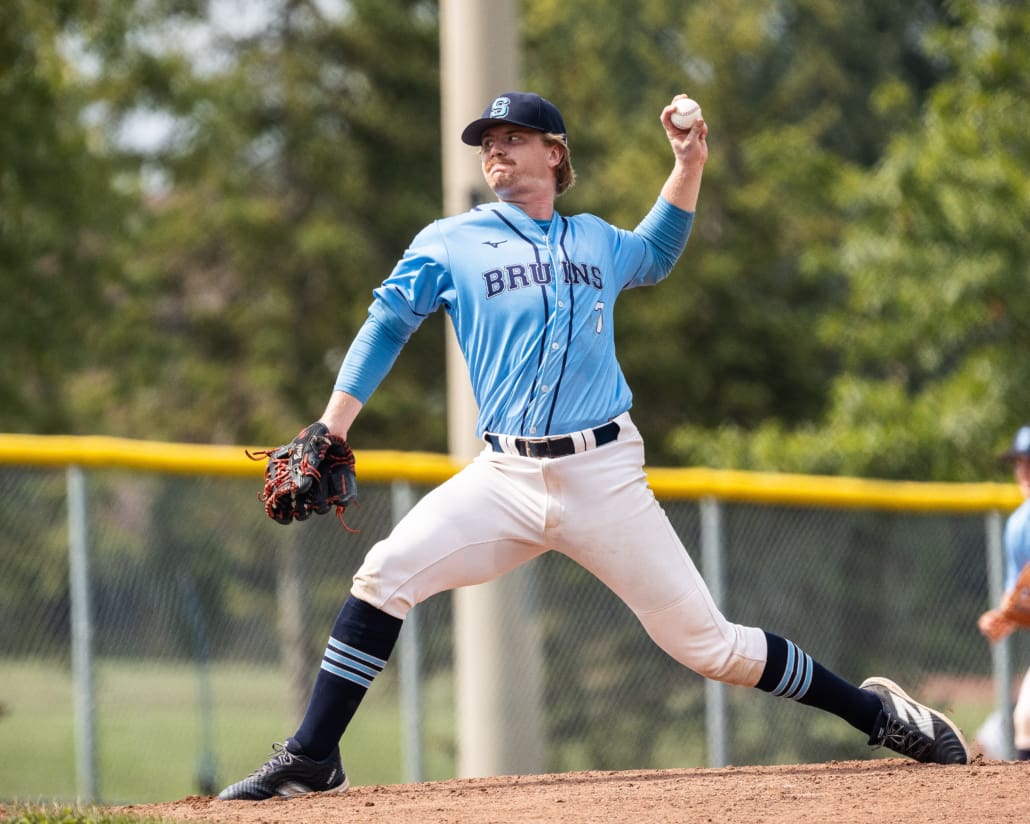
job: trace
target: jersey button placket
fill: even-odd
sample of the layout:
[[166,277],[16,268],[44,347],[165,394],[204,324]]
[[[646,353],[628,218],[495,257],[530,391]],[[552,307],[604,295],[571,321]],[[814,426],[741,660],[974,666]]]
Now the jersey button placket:
[[[548,255],[551,261],[553,294],[554,299],[552,315],[545,332],[550,339],[543,353],[538,374],[538,394],[533,403],[534,411],[540,413],[544,419],[550,414],[549,403],[554,380],[560,368],[560,359],[558,355],[562,345],[554,338],[563,325],[562,317],[568,302],[560,296],[562,280],[562,270],[559,259],[554,255],[551,245],[547,244]],[[528,429],[530,436],[537,436],[545,434],[537,424]]]
[[[566,325],[565,315],[568,301],[560,295],[563,282],[562,271],[559,259],[551,253],[551,258],[553,275],[553,283],[555,298],[555,308],[552,321],[547,332],[552,339],[542,360],[541,371],[541,395],[550,396],[552,388],[559,373],[561,361],[559,353],[562,348],[561,343],[555,339]],[[549,245],[548,252],[552,251]]]

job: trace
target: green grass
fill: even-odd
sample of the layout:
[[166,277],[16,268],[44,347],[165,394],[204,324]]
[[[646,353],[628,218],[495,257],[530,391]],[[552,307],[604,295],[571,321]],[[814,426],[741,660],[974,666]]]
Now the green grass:
[[[199,793],[197,775],[204,758],[196,670],[185,664],[106,660],[99,664],[96,671],[98,800],[108,803],[140,803],[178,799]],[[68,668],[50,661],[0,661],[0,706],[0,799],[25,803],[74,802],[80,797],[76,783],[72,686]],[[283,740],[296,729],[298,717],[285,706],[287,691],[284,677],[275,670],[239,665],[219,665],[211,669],[212,721],[209,733],[217,788],[250,773],[270,755],[272,742]],[[388,670],[373,687],[340,747],[353,786],[402,782],[401,725],[394,679]],[[427,777],[449,777],[453,774],[452,713],[440,704],[448,700],[449,688],[427,686],[427,705],[435,693],[440,709],[427,713]]]
[[[199,792],[196,778],[202,755],[203,738],[197,710],[197,675],[191,665],[105,659],[97,668],[98,803],[121,804],[177,800]],[[22,804],[75,803],[79,797],[76,782],[71,678],[66,666],[51,662],[2,660],[0,672],[0,801]],[[221,664],[212,668],[213,720],[210,731],[217,788],[248,774],[265,760],[273,745],[294,731],[299,717],[286,706],[286,680],[279,671],[251,666]],[[343,739],[341,750],[353,786],[403,782],[401,728],[394,671],[389,669],[377,680]],[[447,677],[424,682],[424,734],[426,780],[446,779],[455,776],[453,686]],[[677,731],[656,744],[656,757],[669,764],[703,764],[702,741]],[[989,699],[946,707],[949,714],[964,731],[969,741],[992,707]],[[868,754],[864,745],[840,720],[804,709],[805,725],[825,725],[824,737],[854,743],[858,758]],[[572,742],[563,768],[589,767],[589,762],[580,765]],[[742,722],[757,732],[764,728],[761,718],[743,717]],[[748,700],[749,712],[761,714],[761,705]]]
[[0,824],[161,824],[163,819],[148,817],[140,817],[123,814],[115,814],[94,808],[66,807],[51,805],[47,806],[19,805],[19,807],[6,811],[0,806]]

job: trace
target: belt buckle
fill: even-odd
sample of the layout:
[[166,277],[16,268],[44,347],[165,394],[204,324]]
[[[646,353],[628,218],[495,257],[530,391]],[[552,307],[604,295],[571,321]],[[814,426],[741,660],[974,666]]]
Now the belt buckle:
[[526,453],[528,457],[539,458],[551,458],[550,439],[543,438],[541,439],[525,439],[526,449]]
[[555,457],[553,445],[561,439],[555,438],[523,438],[518,440],[516,444],[521,443],[524,449],[516,449],[522,454],[527,457],[536,458],[551,458]]
[[575,446],[573,440],[570,436],[560,436],[556,437],[544,439],[539,442],[541,449],[540,457],[545,457],[551,459],[565,457],[575,453]]

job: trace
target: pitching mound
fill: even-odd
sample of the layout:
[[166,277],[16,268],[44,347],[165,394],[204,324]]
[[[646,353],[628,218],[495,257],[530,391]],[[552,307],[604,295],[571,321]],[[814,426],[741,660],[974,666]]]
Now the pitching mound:
[[498,824],[604,822],[751,824],[882,824],[886,822],[1018,822],[1024,824],[1030,817],[1030,762],[989,761],[979,757],[969,766],[924,765],[899,758],[807,765],[617,772],[592,772],[454,780],[418,784],[357,787],[346,794],[251,802],[220,802],[211,798],[190,797],[177,802],[120,807],[121,811],[179,821],[316,824],[351,822],[394,824]]

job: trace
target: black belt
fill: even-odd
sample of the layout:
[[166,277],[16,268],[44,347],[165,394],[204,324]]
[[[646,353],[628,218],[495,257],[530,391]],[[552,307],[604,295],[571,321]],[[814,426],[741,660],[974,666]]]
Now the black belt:
[[[576,445],[578,440],[581,445],[580,451],[590,448],[581,435],[565,435],[551,438],[539,438],[533,439],[521,438],[505,439],[512,443],[520,456],[536,458],[557,458],[577,453]],[[595,446],[599,447],[617,440],[620,430],[618,423],[613,421],[592,430]],[[501,437],[487,432],[484,436],[495,452],[506,452],[501,443]]]

